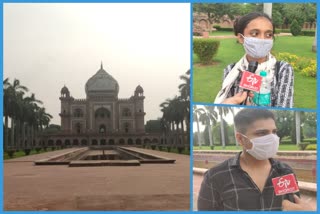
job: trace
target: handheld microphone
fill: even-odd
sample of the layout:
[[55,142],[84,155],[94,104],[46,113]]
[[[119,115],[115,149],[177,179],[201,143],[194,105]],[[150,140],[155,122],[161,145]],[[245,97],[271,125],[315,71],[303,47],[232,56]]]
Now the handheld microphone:
[[[248,69],[247,71],[254,74],[258,66],[258,62],[256,61],[251,61],[251,63],[250,61],[248,65]],[[251,90],[248,89],[243,90],[246,91],[248,94],[247,93],[247,98],[240,104],[242,105],[246,105],[249,95],[249,92]],[[261,84],[260,82],[259,89],[261,85]],[[241,78],[241,82],[243,81]],[[244,76],[241,77],[244,78]]]
[[297,184],[296,179],[293,173],[289,174],[288,174],[273,178],[272,177],[272,182],[274,189],[274,191],[277,196],[282,195],[286,195],[286,198],[290,201],[294,203],[295,203],[295,200],[293,194],[299,191],[299,188]]

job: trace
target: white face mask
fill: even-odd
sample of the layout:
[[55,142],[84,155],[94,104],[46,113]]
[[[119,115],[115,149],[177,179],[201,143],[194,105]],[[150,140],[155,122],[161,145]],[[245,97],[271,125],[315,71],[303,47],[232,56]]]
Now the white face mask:
[[244,38],[244,42],[243,45],[245,50],[248,55],[256,59],[259,59],[264,57],[268,55],[271,50],[273,46],[273,39],[261,39],[253,37],[246,37],[242,35],[240,35]]
[[249,139],[251,143],[252,143],[252,148],[247,150],[246,150],[250,155],[259,160],[265,160],[271,158],[275,156],[278,150],[279,144],[279,137],[275,134],[269,134],[264,136],[255,138],[254,139],[250,139],[246,136],[244,135],[242,135]]

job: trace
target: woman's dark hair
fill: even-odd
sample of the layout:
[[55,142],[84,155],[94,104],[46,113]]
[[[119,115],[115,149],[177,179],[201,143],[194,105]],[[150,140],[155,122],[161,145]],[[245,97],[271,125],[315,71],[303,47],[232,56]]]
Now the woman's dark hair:
[[267,14],[259,12],[252,12],[240,18],[237,18],[234,23],[234,33],[237,37],[238,33],[244,34],[243,33],[245,28],[247,27],[248,23],[257,18],[262,17],[263,17],[269,20],[271,23],[273,27],[273,31],[275,34],[275,26],[272,21],[272,20]]

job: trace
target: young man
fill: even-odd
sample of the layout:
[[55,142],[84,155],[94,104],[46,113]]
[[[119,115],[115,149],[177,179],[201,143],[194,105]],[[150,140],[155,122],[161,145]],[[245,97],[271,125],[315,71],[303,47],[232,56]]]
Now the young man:
[[234,121],[236,132],[236,139],[243,148],[243,151],[236,155],[235,157],[225,161],[217,166],[210,169],[205,174],[198,197],[198,210],[227,210],[231,211],[240,210],[282,210],[282,202],[286,200],[287,195],[281,196],[275,196],[272,182],[272,178],[288,174],[293,173],[292,169],[286,164],[271,158],[277,154],[279,143],[279,138],[276,134],[277,130],[273,113],[270,111],[262,109],[243,109],[235,116]]

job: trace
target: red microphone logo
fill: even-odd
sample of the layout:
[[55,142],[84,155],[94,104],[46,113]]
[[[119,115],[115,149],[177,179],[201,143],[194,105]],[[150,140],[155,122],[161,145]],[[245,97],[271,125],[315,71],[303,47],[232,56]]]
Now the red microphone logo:
[[242,78],[241,78],[239,86],[242,88],[252,91],[254,91],[259,92],[260,90],[262,79],[262,77],[253,73],[247,71],[243,71],[242,74]]
[[299,190],[294,174],[290,174],[286,175],[274,178],[272,180],[273,185],[274,189],[276,195],[283,195],[285,194],[298,192]]

